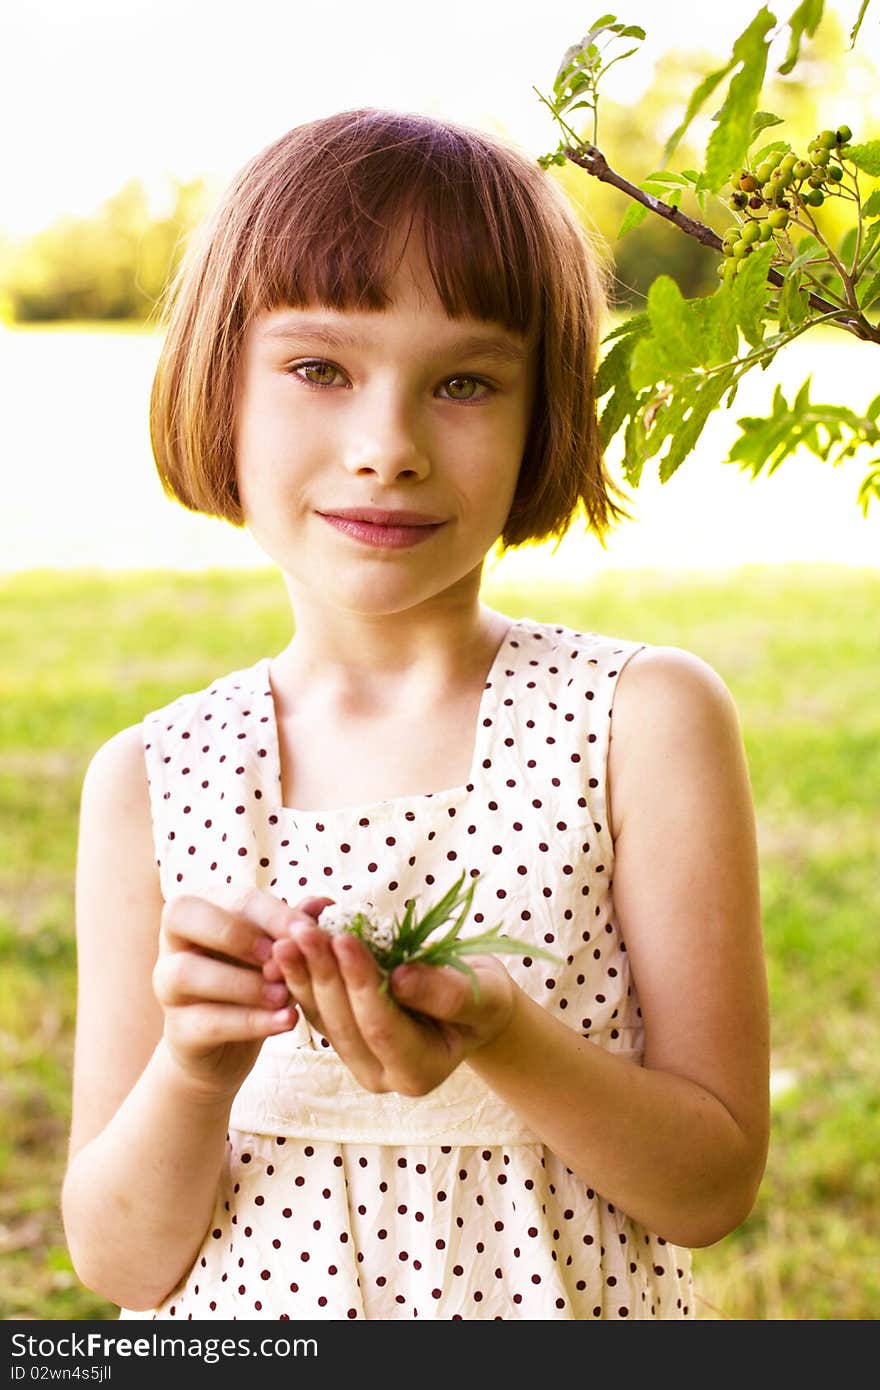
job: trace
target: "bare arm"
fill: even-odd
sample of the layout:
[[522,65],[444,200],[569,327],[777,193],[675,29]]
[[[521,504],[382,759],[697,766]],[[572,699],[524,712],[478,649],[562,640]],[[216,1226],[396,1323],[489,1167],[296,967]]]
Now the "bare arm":
[[[78,1001],[70,1149],[62,1196],[65,1229],[73,1263],[82,1282],[118,1305],[143,1310],[161,1301],[189,1268],[210,1220],[225,1152],[228,1116],[237,1086],[256,1056],[260,1041],[223,1047],[216,1006],[190,1003],[200,993],[217,996],[216,979],[196,979],[192,971],[229,971],[220,988],[239,992],[238,1031],[252,1038],[282,1029],[268,1024],[259,963],[249,952],[260,933],[195,899],[163,904],[155,858],[141,732],[137,726],[113,737],[92,759],[83,787],[76,885]],[[251,960],[246,971],[207,957],[211,931],[226,932],[227,955]],[[193,1064],[195,1042],[214,1028],[213,1051],[201,1048],[201,1068]],[[169,1030],[153,984],[157,981],[176,1026]],[[206,942],[200,953],[181,936],[181,924]]]
[[769,1033],[753,810],[736,711],[725,686],[711,668],[683,651],[655,649],[633,657],[620,678],[614,710],[609,779],[615,822],[614,898],[642,1009],[646,1041],[643,1069],[601,1051],[518,993],[511,1025],[469,1062],[571,1168],[633,1218],[677,1244],[696,1246],[714,1243],[743,1221],[753,1206],[765,1164],[769,1125],[768,1083]]

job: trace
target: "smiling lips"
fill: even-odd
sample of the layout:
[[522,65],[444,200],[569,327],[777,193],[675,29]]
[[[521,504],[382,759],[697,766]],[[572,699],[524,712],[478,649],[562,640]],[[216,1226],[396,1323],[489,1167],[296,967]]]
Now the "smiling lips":
[[372,546],[392,549],[410,547],[428,539],[444,524],[443,519],[430,515],[407,510],[394,510],[371,508],[344,508],[328,513],[318,512],[323,519],[352,538]]

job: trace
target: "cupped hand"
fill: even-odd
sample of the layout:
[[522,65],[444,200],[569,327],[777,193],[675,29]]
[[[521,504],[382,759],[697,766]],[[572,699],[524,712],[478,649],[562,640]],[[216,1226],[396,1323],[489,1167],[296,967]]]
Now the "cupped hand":
[[233,1095],[250,1071],[266,1038],[292,1029],[299,1015],[288,989],[272,963],[273,942],[287,936],[291,921],[313,920],[330,899],[309,897],[292,908],[269,893],[253,889],[232,909],[223,908],[200,896],[182,895],[167,901],[162,915],[158,957],[153,973],[153,989],[165,1015],[164,1041],[171,1058],[188,1080],[209,1093]]
[[410,1097],[423,1096],[440,1084],[467,1056],[496,1038],[512,1018],[516,985],[500,961],[490,956],[469,959],[477,978],[480,994],[475,998],[471,977],[453,968],[414,963],[396,967],[390,974],[388,992],[379,992],[383,977],[367,946],[349,933],[330,936],[317,926],[312,915],[297,911],[291,933],[276,939],[272,951],[275,969],[311,1026],[324,1036],[364,1089],[376,1092],[394,1091]]

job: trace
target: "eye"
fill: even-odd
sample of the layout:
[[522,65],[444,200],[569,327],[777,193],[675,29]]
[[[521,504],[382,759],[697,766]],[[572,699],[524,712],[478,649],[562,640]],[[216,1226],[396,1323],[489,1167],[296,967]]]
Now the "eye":
[[[335,365],[321,358],[304,362],[292,364],[288,370],[305,384],[315,389],[331,385],[332,377],[340,371]],[[306,375],[300,376],[300,373],[315,373],[318,379]]]
[[448,380],[444,385],[452,392],[450,399],[463,403],[469,403],[475,400],[484,399],[485,396],[464,395],[458,394],[458,390],[462,385],[466,388],[471,387],[483,388],[484,393],[491,394],[494,388],[480,378],[469,376],[459,376]]

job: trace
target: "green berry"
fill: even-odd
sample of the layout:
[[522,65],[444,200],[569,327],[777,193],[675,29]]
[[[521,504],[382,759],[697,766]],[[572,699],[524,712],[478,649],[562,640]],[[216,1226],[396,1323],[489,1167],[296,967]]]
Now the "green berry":
[[783,169],[792,169],[798,161],[798,156],[792,152],[788,152],[780,162],[780,167]]
[[789,219],[789,213],[782,209],[777,209],[770,212],[767,220],[772,229],[777,230],[783,229],[788,225]]
[[824,203],[825,196],[821,189],[816,188],[809,191],[804,197],[804,201],[811,206],[818,207]]
[[812,174],[808,180],[809,186],[814,189],[823,187],[825,182],[824,172],[817,172]]
[[764,184],[769,181],[774,168],[774,164],[768,160],[761,163],[755,171],[755,175],[759,184]]
[[741,238],[746,244],[751,245],[758,241],[760,234],[760,229],[759,224],[755,221],[749,221],[742,228]]
[[826,149],[817,149],[813,156],[813,165],[820,167],[824,167],[829,163],[830,157],[830,152]]
[[752,249],[751,245],[744,240],[740,240],[733,246],[732,250],[734,259],[739,260],[751,253]]
[[847,143],[852,137],[852,132],[850,127],[846,125],[838,127],[836,134],[836,142],[838,145]]
[[836,133],[831,130],[824,130],[817,135],[815,143],[826,150],[830,151],[838,143]]
[[837,165],[831,165],[826,171],[826,178],[836,184],[842,180],[844,172],[841,166]]
[[771,239],[773,229],[768,219],[762,222],[760,225],[759,239],[761,243],[765,243]]
[[812,169],[812,165],[809,161],[801,159],[797,161],[793,168],[793,172],[797,180],[801,180],[808,176]]

